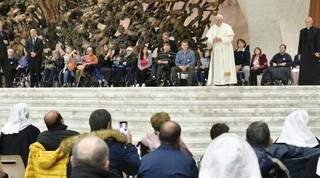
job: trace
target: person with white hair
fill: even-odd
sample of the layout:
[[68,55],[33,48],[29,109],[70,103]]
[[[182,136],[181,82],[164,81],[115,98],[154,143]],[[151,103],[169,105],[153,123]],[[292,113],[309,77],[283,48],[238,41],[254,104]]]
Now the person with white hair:
[[261,178],[261,175],[259,167],[258,160],[254,151],[248,143],[240,139],[237,135],[230,133],[226,133],[219,136],[212,141],[206,151],[203,157],[200,168],[199,174],[199,178]]
[[29,145],[35,142],[40,132],[38,128],[32,125],[29,116],[29,112],[27,104],[23,103],[19,103],[14,105],[11,109],[9,117],[3,128],[1,129],[0,144],[0,155],[20,155],[25,165],[27,165],[29,150]]
[[237,82],[235,62],[234,53],[232,42],[233,40],[234,34],[233,30],[231,26],[223,22],[223,15],[219,14],[215,16],[215,23],[209,30],[207,34],[208,39],[207,44],[209,48],[213,48],[211,58],[211,62],[209,70],[209,75],[207,84],[208,86],[217,85],[225,85],[236,84]]
[[302,176],[306,169],[305,165],[312,157],[320,155],[320,148],[319,141],[315,135],[312,132],[308,126],[309,122],[309,116],[307,111],[303,110],[296,110],[288,115],[285,121],[279,137],[275,142],[268,150],[268,151],[271,156],[281,160],[289,170],[291,178],[299,178],[304,176]]
[[300,61],[299,81],[299,85],[315,85],[319,84],[320,80],[319,74],[320,46],[320,29],[316,27],[313,26],[313,18],[311,17],[307,17],[305,21],[305,28],[300,31],[298,53],[300,56]]
[[8,57],[8,62],[9,64],[8,69],[8,73],[9,79],[7,88],[8,87],[12,87],[13,82],[16,75],[16,69],[18,65],[18,60],[15,56],[15,51],[13,49],[9,48],[7,51]]
[[43,41],[38,37],[37,32],[35,29],[31,29],[30,32],[30,36],[26,42],[26,46],[25,48],[27,52],[27,57],[29,65],[30,81],[30,86],[33,87],[38,86],[41,78],[41,66],[43,58],[42,54],[43,52]]

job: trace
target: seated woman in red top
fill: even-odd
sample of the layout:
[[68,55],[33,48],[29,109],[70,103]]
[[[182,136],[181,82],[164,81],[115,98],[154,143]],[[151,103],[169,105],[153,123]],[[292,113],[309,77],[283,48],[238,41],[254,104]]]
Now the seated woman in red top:
[[256,47],[254,51],[254,53],[251,60],[250,69],[250,85],[257,85],[257,75],[258,75],[265,72],[265,71],[268,67],[268,63],[265,53],[264,55],[259,47]]

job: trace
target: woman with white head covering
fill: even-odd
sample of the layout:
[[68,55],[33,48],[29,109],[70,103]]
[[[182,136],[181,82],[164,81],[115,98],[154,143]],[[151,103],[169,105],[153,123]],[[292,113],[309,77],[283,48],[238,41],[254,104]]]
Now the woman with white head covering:
[[311,158],[320,156],[320,149],[319,142],[316,137],[311,131],[309,127],[308,129],[309,117],[307,111],[303,110],[296,110],[288,115],[285,121],[281,132],[279,138],[275,142],[268,150],[271,156],[281,160],[289,170],[291,178],[305,178],[304,174],[307,168],[305,165]]
[[221,135],[213,140],[210,144],[206,151],[202,160],[199,174],[199,178],[261,178],[260,168],[258,162],[256,155],[254,151],[248,143],[240,139],[237,135],[229,133]]
[[313,134],[308,126],[309,121],[309,117],[307,111],[303,110],[299,110],[292,112],[287,118],[284,123],[284,126],[279,137],[276,141],[276,143],[283,143],[300,147],[311,147],[311,148],[316,146],[320,144],[319,143],[315,135]]
[[0,154],[7,155],[13,155],[17,154],[21,156],[26,166],[28,157],[29,149],[29,145],[35,142],[40,132],[41,131],[30,123],[29,116],[29,111],[27,107],[27,104],[23,103],[15,104],[11,109],[8,121],[1,130],[0,145]]

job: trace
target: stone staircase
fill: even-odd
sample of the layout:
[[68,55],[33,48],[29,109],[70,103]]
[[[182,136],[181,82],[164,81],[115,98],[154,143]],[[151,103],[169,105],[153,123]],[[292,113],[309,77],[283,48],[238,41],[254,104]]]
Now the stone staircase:
[[319,136],[320,132],[320,87],[296,87],[292,86],[282,87],[203,87],[137,88],[47,88],[26,89],[24,88],[10,89],[0,89],[0,126],[2,127],[8,117],[11,106],[16,103],[20,102],[24,102],[29,105],[31,121],[42,130],[46,129],[42,119],[45,113],[49,110],[55,109],[61,113],[70,129],[85,132],[89,132],[88,120],[90,113],[94,110],[100,108],[105,108],[112,114],[113,120],[113,127],[118,129],[118,121],[128,121],[133,135],[133,140],[135,144],[142,138],[145,133],[153,131],[149,122],[152,113],[163,111],[170,113],[173,120],[179,122],[182,127],[182,137],[184,141],[189,147],[197,160],[203,154],[210,141],[209,131],[213,123],[224,122],[228,124],[231,130],[244,138],[245,130],[251,122],[262,120],[268,123],[273,137],[278,136],[284,120],[289,113],[297,109],[305,109],[309,112],[310,118],[310,126],[315,133]]

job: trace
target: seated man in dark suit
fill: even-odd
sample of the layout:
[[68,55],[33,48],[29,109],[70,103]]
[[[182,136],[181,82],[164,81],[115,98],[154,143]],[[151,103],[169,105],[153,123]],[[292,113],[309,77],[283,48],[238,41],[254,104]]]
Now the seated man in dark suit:
[[291,71],[292,61],[293,63],[291,56],[287,53],[286,52],[286,48],[287,48],[285,44],[281,44],[280,47],[280,52],[274,55],[270,62],[270,67],[266,73],[270,75],[271,76],[269,76],[272,83],[272,85],[275,80],[281,80],[285,86],[286,85],[287,85],[289,81],[290,79],[291,81]]
[[191,156],[185,154],[178,149],[178,145],[180,141],[181,129],[177,123],[173,121],[168,121],[161,125],[159,137],[161,142],[161,146],[159,148],[143,157],[141,163],[138,173],[138,178],[173,178],[171,177],[180,178],[198,178],[198,170],[194,160],[193,160]]
[[64,120],[58,111],[50,111],[45,115],[44,120],[46,125],[48,129],[48,130],[43,132],[38,135],[37,142],[38,142],[44,146],[44,147],[47,151],[51,151],[56,150],[59,146],[62,140],[68,137],[73,136],[79,134],[78,132],[70,130],[67,130],[67,126],[65,125],[64,124]]

